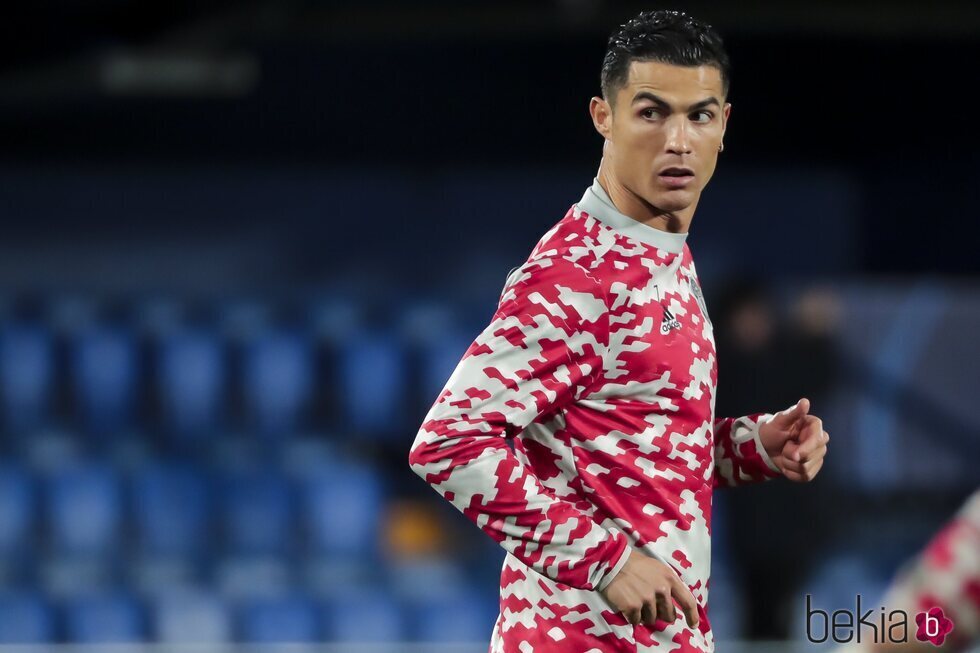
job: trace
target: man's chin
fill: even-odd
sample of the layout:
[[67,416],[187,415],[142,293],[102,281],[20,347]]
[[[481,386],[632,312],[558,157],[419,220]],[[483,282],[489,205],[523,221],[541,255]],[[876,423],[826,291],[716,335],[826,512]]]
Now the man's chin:
[[695,198],[694,194],[685,190],[672,190],[674,191],[661,192],[656,194],[647,201],[652,205],[663,211],[672,213],[686,209],[691,205]]

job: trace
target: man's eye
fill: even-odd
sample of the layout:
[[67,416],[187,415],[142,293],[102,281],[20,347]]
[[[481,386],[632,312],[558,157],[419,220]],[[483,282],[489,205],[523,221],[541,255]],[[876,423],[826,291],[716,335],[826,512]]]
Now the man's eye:
[[695,118],[695,122],[705,123],[711,121],[714,115],[709,111],[699,111],[694,114]]
[[649,118],[659,117],[660,113],[657,109],[649,108],[645,109],[641,112],[642,117]]

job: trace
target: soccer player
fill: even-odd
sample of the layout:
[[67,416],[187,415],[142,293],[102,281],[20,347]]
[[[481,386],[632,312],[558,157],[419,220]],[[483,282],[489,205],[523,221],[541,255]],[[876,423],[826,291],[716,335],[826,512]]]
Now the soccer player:
[[811,481],[821,468],[829,438],[805,397],[781,412],[714,419],[717,370],[713,332],[686,237],[701,193],[712,177],[730,113],[728,58],[713,28],[678,11],[640,13],[611,36],[601,71],[602,97],[592,97],[589,112],[605,143],[598,175],[579,202],[539,240],[525,263],[509,274],[491,322],[469,347],[424,420],[409,454],[410,468],[507,550],[500,581],[500,613],[491,636],[491,653],[713,651],[714,644],[706,612],[710,563],[710,518],[713,487],[737,485],[782,476],[798,482]]

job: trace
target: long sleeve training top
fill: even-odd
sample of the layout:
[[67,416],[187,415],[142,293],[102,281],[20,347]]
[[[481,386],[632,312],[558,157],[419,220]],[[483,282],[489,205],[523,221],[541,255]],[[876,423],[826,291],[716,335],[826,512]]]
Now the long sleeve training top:
[[[759,442],[758,426],[772,414],[714,418],[717,365],[713,332],[685,233],[670,233],[640,223],[619,212],[596,180],[577,204],[539,240],[525,263],[509,274],[491,322],[472,343],[427,414],[410,451],[409,462],[415,472],[507,551],[500,580],[500,614],[491,634],[490,653],[714,651],[707,610],[709,569],[712,488],[760,481],[780,474]],[[672,624],[632,625],[600,593],[615,577],[634,548],[667,564],[691,590],[699,605],[700,627],[692,631],[681,614]]]

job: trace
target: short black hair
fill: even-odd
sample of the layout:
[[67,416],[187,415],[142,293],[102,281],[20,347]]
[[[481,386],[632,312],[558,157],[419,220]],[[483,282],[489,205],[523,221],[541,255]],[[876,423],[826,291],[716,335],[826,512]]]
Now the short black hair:
[[709,25],[683,12],[671,10],[656,10],[641,13],[621,26],[610,36],[601,72],[601,86],[603,97],[611,102],[617,91],[626,84],[631,61],[652,61],[681,66],[711,65],[720,69],[723,93],[728,98],[730,83],[730,62],[719,34]]

